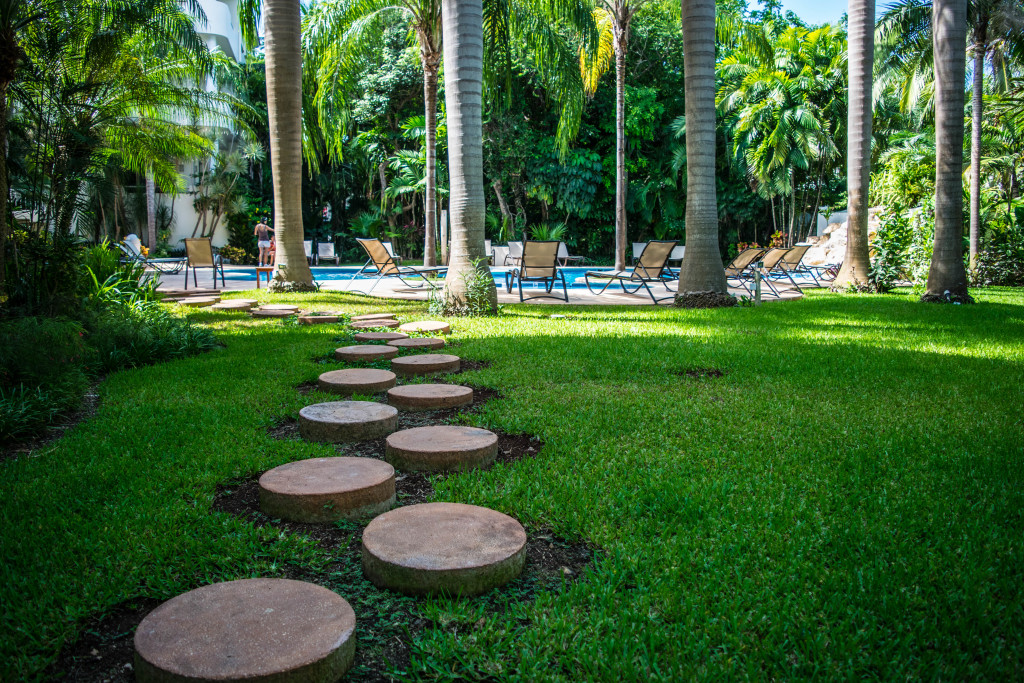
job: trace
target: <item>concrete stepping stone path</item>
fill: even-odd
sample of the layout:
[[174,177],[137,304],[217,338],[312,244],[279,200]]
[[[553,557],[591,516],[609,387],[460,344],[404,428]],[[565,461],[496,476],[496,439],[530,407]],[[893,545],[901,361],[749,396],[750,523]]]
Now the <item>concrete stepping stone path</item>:
[[398,410],[392,406],[374,402],[362,401],[338,401],[311,405],[300,409],[298,421],[301,436],[308,441],[338,443],[364,441],[380,438],[394,431],[397,427]]
[[334,683],[354,662],[356,616],[349,603],[329,589],[309,583],[285,579],[243,579],[204,586],[175,597],[159,606],[143,619],[134,636],[136,680],[145,683],[179,681],[259,681],[263,683]]
[[413,595],[438,594],[469,596],[481,594],[508,582],[520,575],[525,562],[526,531],[518,521],[499,512],[478,506],[450,503],[427,503],[398,508],[373,519],[363,531],[362,565],[365,575],[377,586]]
[[408,429],[391,433],[386,440],[385,459],[398,469],[405,471],[444,472],[469,470],[489,466],[496,459],[498,448],[498,435],[485,429],[458,425],[438,425]]
[[322,523],[343,520],[356,520],[374,516],[391,509],[395,502],[395,469],[387,463],[371,458],[347,457],[329,457],[309,459],[285,464],[263,474],[259,480],[260,509],[269,516],[301,523]]
[[403,324],[399,327],[399,331],[408,333],[412,332],[421,333],[449,334],[450,330],[449,324],[438,321],[419,321],[417,322],[411,322]]
[[397,356],[399,350],[397,348],[385,345],[353,345],[355,346],[342,347],[335,350],[335,359],[339,361],[356,362],[371,362],[371,361],[391,359]]
[[354,340],[361,342],[370,342],[381,341],[388,342],[396,340],[409,339],[407,334],[396,332],[359,332],[354,335]]
[[407,411],[419,411],[451,408],[471,404],[474,396],[472,388],[464,386],[441,384],[414,384],[391,388],[388,392],[388,402],[400,410]]
[[[456,356],[447,354],[422,354],[399,358],[395,358],[391,361],[393,370],[399,375],[408,376],[426,375],[440,373],[457,372],[460,368],[460,358]],[[399,349],[395,348],[396,354]]]
[[396,375],[391,371],[369,368],[353,368],[330,371],[322,374],[318,377],[317,388],[324,392],[348,396],[353,394],[370,395],[384,392],[396,385]]
[[344,314],[335,312],[312,312],[298,317],[298,323],[303,325],[324,324],[341,322],[344,318]]
[[376,319],[372,320],[355,321],[350,323],[349,327],[353,329],[366,329],[389,328],[389,329],[398,328],[400,324],[397,320],[391,319]]

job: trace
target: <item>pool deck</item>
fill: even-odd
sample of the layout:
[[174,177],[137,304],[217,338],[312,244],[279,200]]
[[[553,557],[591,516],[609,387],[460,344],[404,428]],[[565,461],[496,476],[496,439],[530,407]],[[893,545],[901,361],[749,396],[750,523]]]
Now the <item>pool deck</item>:
[[[585,289],[569,289],[569,305],[652,305],[651,299],[643,289],[634,294],[626,294],[616,285],[612,285],[603,295],[594,294]],[[409,288],[396,278],[384,278],[373,290],[371,296],[375,298],[410,300],[428,300],[427,288]],[[225,266],[226,284],[221,285],[219,276],[217,282],[223,292],[248,291],[257,289],[255,279],[232,279],[232,274],[255,274],[254,266]],[[337,291],[355,294],[365,293],[373,284],[374,278],[362,277],[353,280],[321,280],[321,291]],[[767,288],[763,288],[763,302],[800,299],[803,295],[790,285],[787,289],[777,282],[782,295],[781,299],[774,296]],[[185,285],[183,272],[174,275],[160,274],[159,290],[180,289]],[[502,304],[520,304],[517,289],[508,294],[503,287],[498,287],[498,301]],[[198,289],[209,289],[212,283],[211,271],[203,269],[197,276]],[[525,303],[566,305],[564,301],[548,298],[531,299]],[[669,296],[671,291],[661,285],[651,285],[656,297]],[[730,287],[729,292],[737,297],[749,294],[744,289]],[[265,290],[267,283],[263,281],[260,288]],[[524,288],[524,294],[528,297],[531,293]],[[189,288],[193,287],[190,275]],[[502,269],[492,268],[496,273]]]

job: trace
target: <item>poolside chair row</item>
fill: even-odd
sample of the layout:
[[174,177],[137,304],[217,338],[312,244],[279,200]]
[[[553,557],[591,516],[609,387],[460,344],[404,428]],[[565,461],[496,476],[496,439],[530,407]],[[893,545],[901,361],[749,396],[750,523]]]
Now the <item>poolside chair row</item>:
[[813,266],[803,264],[803,258],[811,245],[798,245],[791,248],[772,248],[768,249],[756,247],[746,249],[736,256],[725,269],[729,284],[742,288],[753,296],[754,276],[759,273],[761,280],[774,295],[781,296],[776,283],[786,280],[800,292],[800,287],[794,278],[795,274],[810,276],[817,286],[821,287],[823,282],[832,282],[838,273],[839,265]]

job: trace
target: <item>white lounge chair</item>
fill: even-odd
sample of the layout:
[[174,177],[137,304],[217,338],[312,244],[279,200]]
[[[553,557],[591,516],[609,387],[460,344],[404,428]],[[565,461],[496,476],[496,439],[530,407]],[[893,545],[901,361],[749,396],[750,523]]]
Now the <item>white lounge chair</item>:
[[324,260],[333,260],[337,266],[340,261],[340,257],[335,252],[335,246],[333,242],[320,242],[318,245],[317,261]]

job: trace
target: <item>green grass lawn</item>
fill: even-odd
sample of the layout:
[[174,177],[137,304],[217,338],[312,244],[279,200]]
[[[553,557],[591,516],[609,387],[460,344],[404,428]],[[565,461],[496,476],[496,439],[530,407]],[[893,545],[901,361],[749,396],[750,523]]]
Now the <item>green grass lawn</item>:
[[[799,302],[709,311],[634,308],[509,307],[499,318],[452,320],[457,355],[491,364],[458,380],[499,389],[504,396],[466,419],[480,426],[539,435],[546,443],[539,457],[436,481],[435,499],[485,505],[565,537],[588,540],[604,551],[583,580],[489,612],[495,600],[404,600],[433,624],[415,640],[409,677],[536,680],[837,679],[1020,679],[1024,674],[1024,407],[1024,290],[977,291],[978,306],[922,305],[906,295],[856,297],[814,294]],[[210,511],[216,485],[293,460],[335,453],[330,446],[270,438],[264,428],[325,396],[299,394],[294,386],[336,366],[311,362],[336,347],[334,326],[303,327],[199,311],[191,318],[214,327],[226,347],[195,358],[113,374],[102,383],[100,411],[49,449],[0,464],[1,680],[38,678],[86,618],[136,595],[164,599],[209,582],[320,569],[333,558],[306,538]],[[395,309],[406,320],[425,316],[423,305],[323,294],[274,298],[356,313]],[[368,594],[356,567],[330,584],[338,593]],[[687,377],[697,367],[723,370],[721,378]],[[390,609],[386,593],[354,605]]]

